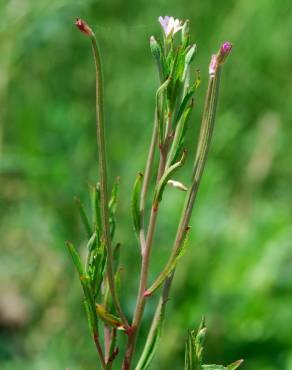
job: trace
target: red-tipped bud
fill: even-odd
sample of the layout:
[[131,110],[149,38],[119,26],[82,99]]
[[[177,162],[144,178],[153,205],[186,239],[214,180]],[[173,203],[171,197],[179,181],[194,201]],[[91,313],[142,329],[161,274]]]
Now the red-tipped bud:
[[224,42],[221,46],[217,54],[212,55],[211,60],[209,66],[209,72],[210,76],[214,76],[217,69],[219,65],[222,65],[226,60],[231,51],[232,47],[232,44],[229,42]]
[[77,17],[75,24],[76,26],[80,31],[88,36],[93,36],[94,33],[93,33],[92,29],[88,26],[86,22],[85,23],[82,19],[78,18]]
[[223,64],[230,53],[232,48],[232,44],[229,42],[224,42],[221,46],[219,51],[218,54],[218,63],[222,64],[222,62]]

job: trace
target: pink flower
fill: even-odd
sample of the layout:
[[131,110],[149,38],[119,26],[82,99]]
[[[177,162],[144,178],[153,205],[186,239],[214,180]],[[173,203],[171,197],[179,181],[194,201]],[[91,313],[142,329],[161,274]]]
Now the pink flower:
[[178,19],[174,19],[174,17],[165,16],[165,17],[160,16],[158,19],[160,23],[167,38],[172,36],[183,28],[182,21],[181,21]]

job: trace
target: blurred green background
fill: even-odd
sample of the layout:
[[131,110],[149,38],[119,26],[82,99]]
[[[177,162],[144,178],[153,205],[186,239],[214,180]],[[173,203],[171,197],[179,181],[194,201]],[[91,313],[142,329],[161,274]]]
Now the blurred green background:
[[[291,219],[292,93],[291,56],[292,4],[290,0],[192,0],[98,0],[0,0],[0,218],[1,249],[0,292],[0,369],[5,370],[96,369],[96,353],[89,337],[81,300],[79,283],[63,242],[69,238],[83,247],[84,236],[72,198],[77,195],[88,205],[88,184],[95,182],[97,175],[94,99],[94,72],[89,43],[73,26],[76,15],[85,18],[94,28],[100,41],[104,62],[106,97],[107,137],[111,184],[116,175],[121,175],[121,194],[118,212],[119,223],[116,236],[123,248],[123,304],[129,317],[133,309],[138,280],[139,254],[129,217],[131,190],[136,173],[143,169],[151,132],[157,76],[148,43],[150,35],[161,35],[156,17],[167,14],[191,20],[193,40],[199,45],[195,66],[201,70],[202,83],[197,93],[196,106],[189,135],[189,147],[194,149],[207,81],[209,57],[227,39],[234,43],[233,52],[224,70],[216,126],[212,148],[192,219],[191,247],[180,263],[169,302],[167,319],[159,350],[151,369],[182,369],[186,329],[198,327],[201,315],[206,315],[208,330],[206,362],[227,363],[245,357],[244,370],[292,370],[292,236]],[[166,259],[184,196],[170,188],[164,199],[152,262],[151,279],[155,277]],[[191,159],[178,178],[187,182],[191,168]],[[154,298],[145,314],[145,325],[153,313]],[[148,329],[144,324],[142,334]]]

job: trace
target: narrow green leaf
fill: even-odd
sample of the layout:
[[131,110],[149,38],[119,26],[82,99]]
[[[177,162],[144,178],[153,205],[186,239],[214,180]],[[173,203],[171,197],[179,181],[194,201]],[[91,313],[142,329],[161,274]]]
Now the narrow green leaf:
[[186,230],[186,234],[184,240],[181,245],[177,252],[174,256],[171,256],[162,272],[151,286],[151,287],[146,290],[144,294],[146,296],[148,296],[152,294],[160,287],[175,268],[179,260],[185,252],[187,248],[188,244],[188,240],[190,227]]
[[136,178],[133,189],[131,206],[132,210],[132,217],[134,229],[134,230],[136,234],[138,238],[141,227],[141,220],[140,203],[140,199],[142,184],[143,174],[139,173]]
[[188,89],[181,103],[174,119],[174,125],[176,126],[180,120],[183,114],[188,107],[189,104],[196,90],[197,86],[194,84]]
[[203,317],[199,326],[195,339],[195,344],[196,358],[198,363],[201,364],[203,360],[203,355],[204,347],[203,347],[206,335],[207,327],[206,329],[205,322],[205,318]]
[[94,222],[97,228],[98,240],[101,233],[102,225],[101,218],[100,199],[100,183],[97,183],[94,188],[93,193],[93,200],[94,216],[93,214]]
[[90,238],[87,244],[87,250],[90,251],[91,251],[96,247],[97,235],[95,231],[92,236]]
[[190,116],[193,108],[193,100],[192,100],[190,105],[185,109],[185,111],[180,119],[179,123],[177,124],[174,137],[169,153],[167,160],[167,164],[166,167],[168,167],[177,161],[178,157],[180,156],[183,149],[184,141]]
[[92,261],[95,249],[96,249],[97,243],[97,234],[95,231],[94,233],[89,240],[87,244],[87,251],[88,249],[87,255],[86,268],[86,272],[89,276],[91,281],[92,279],[93,272],[92,265]]
[[115,231],[116,223],[116,212],[118,200],[119,188],[119,177],[117,177],[112,190],[111,197],[109,203],[109,217],[110,229],[111,239],[113,239]]
[[114,215],[116,212],[117,207],[118,199],[120,184],[120,179],[118,176],[115,181],[113,186],[109,203],[109,209]]
[[83,224],[88,238],[90,238],[91,237],[93,232],[92,233],[92,228],[91,228],[89,220],[86,213],[84,205],[81,203],[80,198],[79,200],[76,196],[75,201],[77,206],[80,214],[81,219]]
[[112,327],[114,327],[120,330],[124,330],[124,327],[120,318],[108,312],[103,305],[99,304],[96,304],[96,311],[98,316],[107,324]]
[[164,189],[168,181],[173,174],[178,168],[182,166],[185,160],[186,155],[184,151],[181,158],[179,161],[167,168],[164,174],[157,185],[157,186],[154,193],[153,205],[155,206],[161,201]]
[[186,343],[185,358],[185,370],[201,370],[202,359],[203,353],[203,344],[205,337],[206,332],[205,321],[203,317],[196,334],[194,330],[188,331],[188,338]]
[[156,100],[155,117],[156,123],[158,126],[158,132],[159,144],[161,145],[163,144],[164,136],[164,119],[165,121],[164,113],[164,109],[165,97],[167,90],[168,87],[171,81],[171,80],[170,76],[157,90],[156,95]]
[[196,51],[196,44],[192,44],[194,45],[190,45],[186,48],[185,53],[184,67],[181,79],[182,82],[186,80],[188,73],[189,75],[190,69],[190,65],[192,62],[194,58]]
[[94,334],[94,318],[92,317],[92,313],[90,307],[90,306],[87,300],[85,298],[84,303],[84,305],[88,321],[88,325],[90,330],[91,335],[93,336]]
[[190,24],[189,20],[186,20],[184,23],[181,34],[182,45],[187,46],[189,44],[190,40]]
[[91,328],[92,326],[93,330],[97,331],[97,318],[95,313],[94,304],[94,300],[90,284],[90,280],[85,272],[77,250],[71,242],[66,242],[66,244],[75,266],[78,272],[80,281],[83,291],[86,300],[90,311]]
[[72,258],[74,264],[80,276],[85,276],[86,274],[83,267],[81,260],[77,251],[73,244],[71,242],[67,241],[66,244],[68,248],[70,254]]
[[196,369],[196,365],[197,361],[196,362],[195,345],[195,333],[193,330],[189,330],[188,333],[188,337],[186,341],[185,352],[185,365],[184,370],[199,370],[199,368]]
[[228,365],[226,369],[229,370],[235,370],[242,364],[244,360],[243,359],[239,359],[241,360],[236,361],[229,365]]
[[92,273],[92,277],[91,277],[94,295],[96,298],[100,291],[101,285],[104,279],[105,268],[106,262],[106,249],[103,243],[100,243],[93,253],[91,264]]

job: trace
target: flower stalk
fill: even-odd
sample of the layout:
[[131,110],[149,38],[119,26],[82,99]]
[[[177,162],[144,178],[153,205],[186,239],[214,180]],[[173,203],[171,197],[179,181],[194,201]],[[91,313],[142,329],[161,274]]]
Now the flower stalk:
[[109,210],[108,206],[109,202],[108,195],[107,170],[105,140],[104,115],[103,88],[103,78],[100,53],[96,37],[93,31],[85,22],[78,18],[75,23],[78,29],[89,37],[91,41],[94,60],[95,64],[96,80],[96,125],[98,149],[98,160],[100,180],[100,193],[102,232],[101,238],[106,248],[107,254],[107,276],[109,287],[115,307],[125,326],[129,326],[127,320],[122,310],[117,293],[115,288],[113,266],[113,257],[112,253],[109,220]]

